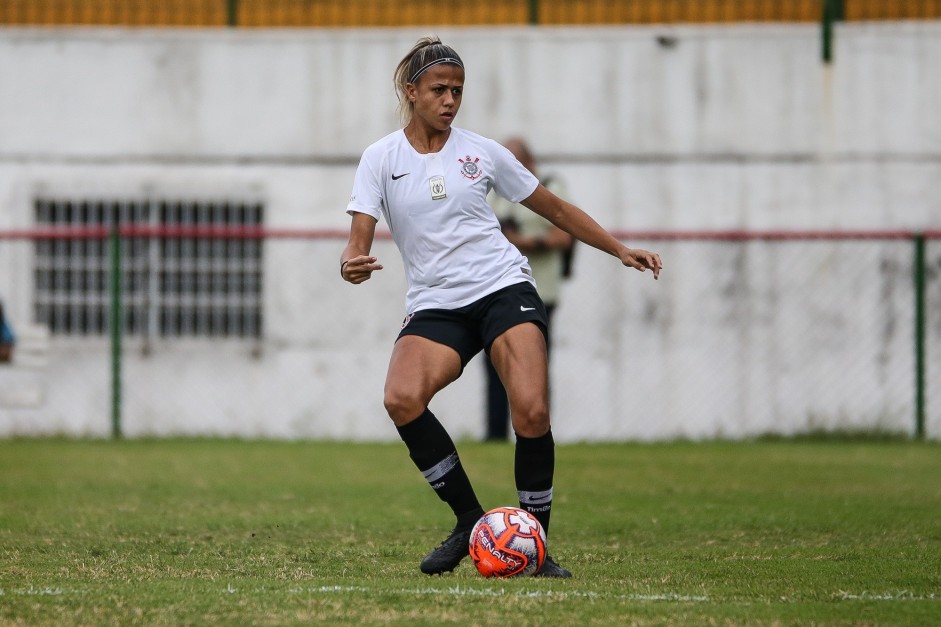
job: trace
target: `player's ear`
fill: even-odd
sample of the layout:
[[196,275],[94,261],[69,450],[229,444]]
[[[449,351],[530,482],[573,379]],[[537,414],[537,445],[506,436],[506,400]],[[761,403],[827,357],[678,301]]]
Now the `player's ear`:
[[414,103],[417,98],[417,86],[413,83],[407,83],[405,86],[405,93],[406,97],[409,101]]

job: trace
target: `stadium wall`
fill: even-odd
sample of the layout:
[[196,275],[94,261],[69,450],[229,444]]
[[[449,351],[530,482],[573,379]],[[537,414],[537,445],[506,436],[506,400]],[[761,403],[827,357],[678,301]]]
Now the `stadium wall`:
[[[529,138],[548,169],[565,176],[572,198],[611,229],[920,229],[941,224],[941,116],[941,23],[840,24],[832,67],[821,64],[818,26],[746,25],[685,27],[438,29],[464,56],[469,78],[459,125],[496,138],[519,134]],[[349,225],[344,209],[357,159],[364,146],[396,128],[391,80],[393,66],[422,30],[202,31],[198,30],[0,29],[0,230],[34,227],[33,200],[40,194],[62,197],[261,198],[268,227],[341,230]],[[404,280],[391,243],[376,244],[388,270],[365,286],[354,288],[339,281],[335,266],[343,241],[310,247],[292,241],[269,247],[266,259],[266,333],[261,345],[168,340],[144,352],[130,339],[125,361],[124,429],[130,436],[184,434],[276,437],[395,438],[380,407],[383,375],[402,310]],[[866,428],[870,416],[842,407],[765,409],[768,380],[755,387],[733,377],[722,386],[722,411],[674,403],[688,364],[707,365],[719,342],[732,360],[775,359],[749,352],[751,339],[740,334],[692,346],[700,310],[683,296],[691,278],[672,278],[669,255],[663,280],[651,291],[648,277],[622,274],[604,255],[582,250],[575,280],[566,285],[558,321],[554,398],[557,436],[560,440],[740,436],[769,432],[792,433],[815,427]],[[108,339],[52,337],[40,366],[0,369],[0,393],[20,400],[0,406],[0,434],[52,434],[105,435],[109,431]],[[23,329],[32,318],[29,248],[0,241],[0,291],[9,317]],[[476,437],[483,429],[480,367],[471,365],[462,380],[435,402],[457,436]],[[880,347],[885,361],[909,366],[910,343],[894,340]],[[861,293],[858,309],[877,311],[883,292]],[[623,335],[628,326],[642,337],[631,345],[606,340]],[[581,393],[567,391],[561,381],[579,382]],[[647,374],[636,372],[637,362],[656,364]],[[827,359],[839,368],[841,346]],[[908,418],[895,416],[888,427],[904,426]],[[937,438],[941,420],[932,416],[931,431]],[[567,377],[570,366],[591,376]],[[838,415],[831,424],[817,414]]]

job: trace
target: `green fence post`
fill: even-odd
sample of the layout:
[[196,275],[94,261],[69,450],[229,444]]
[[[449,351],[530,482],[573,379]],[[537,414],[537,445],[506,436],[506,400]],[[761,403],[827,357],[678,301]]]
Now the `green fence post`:
[[529,0],[529,24],[535,26],[539,24],[539,0]]
[[824,0],[823,5],[821,21],[822,55],[822,59],[825,64],[830,64],[832,61],[833,27],[834,15],[834,4],[835,0]]
[[827,64],[831,63],[833,56],[833,26],[834,22],[843,20],[845,15],[844,8],[844,0],[823,0],[822,7],[821,27],[822,39],[822,54],[823,62]]
[[923,233],[914,233],[913,238],[914,248],[913,271],[914,290],[915,380],[915,437],[921,441],[925,436],[926,374],[926,357],[925,353],[926,327],[926,239]]
[[121,400],[122,396],[121,365],[123,324],[121,266],[121,238],[117,225],[112,225],[109,236],[110,270],[110,324],[111,346],[111,428],[113,438],[118,439],[122,438],[121,419]]
[[238,0],[227,0],[227,22],[229,27],[238,27]]

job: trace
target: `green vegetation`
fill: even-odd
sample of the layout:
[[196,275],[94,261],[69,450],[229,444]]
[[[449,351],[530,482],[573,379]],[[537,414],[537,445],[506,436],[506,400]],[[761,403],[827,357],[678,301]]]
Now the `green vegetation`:
[[[415,470],[401,444],[203,440],[88,441],[0,440],[0,624],[51,625],[299,624],[303,623],[585,625],[593,624],[922,625],[941,623],[941,446],[903,441],[781,441],[559,446],[551,550],[555,557],[576,574],[572,580],[485,580],[467,560],[451,575],[431,578],[420,574],[417,563],[450,529],[452,518]],[[485,507],[514,504],[511,445],[461,444],[460,451]]]

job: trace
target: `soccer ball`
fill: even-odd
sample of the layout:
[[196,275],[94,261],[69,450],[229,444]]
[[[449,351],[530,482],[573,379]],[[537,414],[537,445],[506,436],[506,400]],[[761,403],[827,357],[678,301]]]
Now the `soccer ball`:
[[500,507],[489,511],[477,522],[472,531],[469,542],[469,552],[478,571],[485,577],[498,577],[503,578],[521,575],[532,575],[541,568],[547,553],[547,541],[545,532],[538,520],[527,511],[514,507]]

